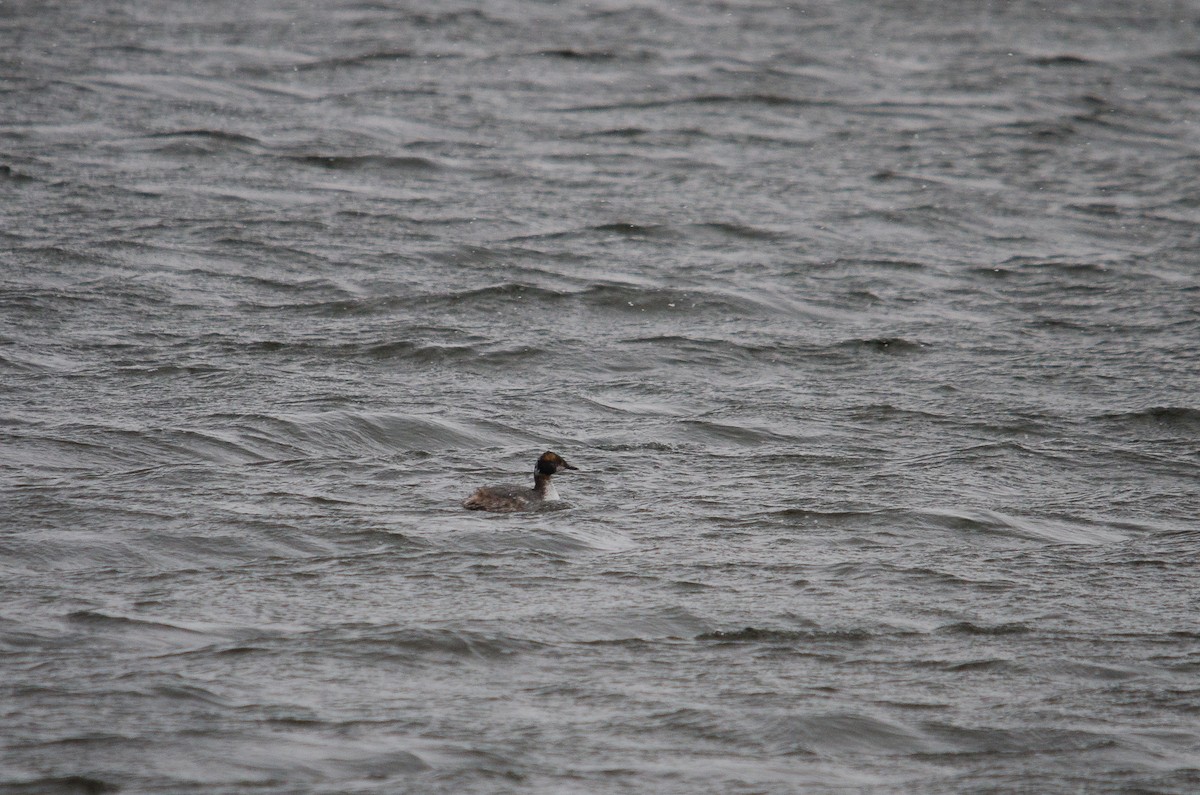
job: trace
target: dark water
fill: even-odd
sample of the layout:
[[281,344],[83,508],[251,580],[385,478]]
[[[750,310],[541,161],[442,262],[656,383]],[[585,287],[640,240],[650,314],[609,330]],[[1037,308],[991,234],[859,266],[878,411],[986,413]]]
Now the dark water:
[[[730,793],[1197,792],[1200,783],[1200,7],[1191,2],[707,3],[78,2],[0,3],[0,791],[7,793]],[[585,471],[559,477],[567,508],[517,516],[467,514],[458,503],[477,484],[526,474],[543,449],[557,450]]]

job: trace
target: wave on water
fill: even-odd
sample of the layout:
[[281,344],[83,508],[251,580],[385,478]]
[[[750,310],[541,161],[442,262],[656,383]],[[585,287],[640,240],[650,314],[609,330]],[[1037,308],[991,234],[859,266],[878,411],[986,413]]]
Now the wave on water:
[[708,622],[684,607],[665,605],[655,608],[625,607],[599,608],[565,619],[549,616],[538,624],[546,637],[557,642],[600,646],[617,645],[635,645],[649,648],[665,643],[683,642],[705,628]]
[[[259,788],[277,791],[281,781],[288,781],[288,789],[322,789],[335,781],[337,790],[356,789],[356,784],[376,788],[383,784],[399,787],[406,778],[429,769],[431,765],[422,758],[434,744],[399,737],[387,742],[378,738],[362,739],[352,734],[334,737],[307,727],[287,726],[284,722],[258,731],[252,728],[230,729],[222,733],[164,732],[138,740],[144,752],[153,756],[159,780],[172,789],[194,789],[237,791]],[[110,788],[98,792],[119,791],[125,787],[108,781],[123,782],[128,776],[110,775],[95,780]]]
[[839,343],[837,347],[846,350],[863,350],[880,353],[899,355],[920,352],[929,348],[929,344],[898,337],[882,337],[850,340]]
[[983,508],[927,508],[923,509],[903,509],[902,513],[919,524],[963,534],[971,540],[997,539],[1030,540],[1051,544],[1074,544],[1097,545],[1117,543],[1127,539],[1129,534],[1105,526],[1080,520],[1070,521],[1059,519],[1021,517]]
[[371,67],[380,62],[386,63],[399,62],[420,56],[411,51],[399,49],[374,49],[355,54],[311,60],[295,64],[294,67],[298,72],[339,69],[349,67]]
[[1034,628],[1023,622],[1006,622],[997,624],[987,625],[964,621],[945,625],[937,630],[937,634],[956,634],[978,636],[998,636],[1021,635],[1032,633]]
[[135,650],[141,654],[177,653],[206,648],[230,639],[228,627],[223,631],[215,626],[191,627],[169,622],[117,615],[95,610],[78,610],[65,616],[64,621],[68,627],[84,632],[96,643],[103,647],[117,646]]
[[27,427],[23,435],[29,445],[42,449],[43,462],[47,450],[59,446],[73,457],[80,466],[125,467],[181,466],[203,462],[223,464],[251,464],[311,456],[341,456],[356,460],[367,454],[387,457],[401,452],[433,454],[446,449],[477,449],[495,442],[502,429],[490,426],[466,424],[442,417],[344,410],[339,409],[321,413],[237,414],[213,414],[195,427],[164,427],[128,425],[68,424],[31,432]]
[[[524,512],[514,521],[514,515],[501,513],[472,516],[468,526],[462,528],[461,523],[445,547],[460,553],[486,553],[496,555],[526,555],[531,553],[551,559],[575,559],[581,554],[622,552],[638,546],[630,538],[616,531],[573,527],[568,519],[564,519],[561,527],[528,527],[530,512]],[[556,514],[571,510],[569,496],[562,501],[550,504],[531,514],[554,522]],[[478,530],[472,525],[484,525]]]
[[949,750],[953,747],[925,734],[919,727],[866,714],[847,712],[840,713],[796,714],[769,720],[762,735],[775,753],[794,755],[835,755],[864,754],[895,755],[924,754]]
[[305,165],[336,171],[369,171],[375,173],[393,171],[397,172],[420,173],[434,172],[443,169],[442,165],[428,158],[416,156],[352,155],[331,155],[309,154],[307,155],[286,155],[286,159]]
[[1200,408],[1177,406],[1156,406],[1138,410],[1107,413],[1093,416],[1091,419],[1119,429],[1139,431],[1148,430],[1176,433],[1184,433],[1193,437],[1200,436]]
[[739,630],[718,630],[695,635],[694,640],[701,642],[714,642],[724,644],[761,644],[780,645],[790,647],[809,648],[814,644],[858,644],[881,638],[880,632],[864,629],[820,629],[788,630],[761,628],[750,626]]
[[701,93],[658,99],[640,99],[621,102],[564,106],[556,109],[559,113],[606,113],[616,111],[653,111],[700,106],[759,106],[767,108],[822,108],[837,107],[838,103],[830,99],[807,96],[795,96],[771,93]]
[[[535,651],[544,645],[536,641],[502,634],[460,629],[426,628],[414,628],[394,629],[379,628],[368,631],[355,633],[354,641],[355,653],[377,658],[381,655],[408,661],[428,663],[435,659],[498,659]],[[310,638],[317,647],[335,641],[333,637],[319,637]]]
[[118,792],[122,789],[121,785],[94,776],[72,775],[70,776],[59,776],[16,778],[5,782],[3,789],[4,795],[104,795]]
[[708,438],[711,442],[724,443],[734,443],[741,446],[748,446],[794,439],[792,435],[781,431],[766,424],[757,426],[701,419],[685,419],[680,421],[678,432],[686,439],[694,441],[698,438]]
[[357,456],[369,451],[379,454],[392,454],[401,450],[433,453],[446,449],[471,449],[483,446],[493,435],[452,419],[383,413],[338,410],[313,414],[278,415],[259,419],[272,431],[269,437],[273,444],[285,444],[298,449],[326,455],[336,452],[349,453]]
[[249,135],[225,130],[197,128],[165,131],[147,134],[142,140],[148,150],[164,155],[185,156],[202,155],[206,156],[225,155],[236,153],[252,155],[260,153],[265,145],[262,140]]
[[1078,517],[1024,517],[982,507],[942,507],[876,506],[853,509],[787,508],[764,513],[763,518],[788,524],[799,524],[805,527],[824,526],[856,530],[885,529],[894,532],[925,534],[930,530],[963,534],[968,541],[989,545],[1008,539],[1012,541],[1033,541],[1052,544],[1108,545],[1128,540],[1133,525],[1120,522],[1104,522]]
[[516,301],[548,305],[576,304],[590,308],[607,311],[673,314],[694,311],[742,314],[784,311],[777,299],[765,295],[759,296],[749,295],[733,290],[715,290],[697,287],[668,287],[607,282],[592,282],[578,288],[552,289],[531,284],[509,282],[439,295],[433,294],[425,298],[425,302],[445,302],[453,306],[474,305],[485,309],[490,304],[506,304]]
[[504,241],[509,243],[526,242],[549,242],[565,240],[605,240],[615,236],[635,242],[655,242],[670,243],[715,241],[778,241],[788,237],[787,233],[749,224],[721,221],[710,221],[687,224],[653,224],[629,222],[614,222],[564,230],[512,237]]
[[17,184],[33,182],[35,178],[20,171],[7,164],[0,164],[0,182],[5,182],[13,184]]

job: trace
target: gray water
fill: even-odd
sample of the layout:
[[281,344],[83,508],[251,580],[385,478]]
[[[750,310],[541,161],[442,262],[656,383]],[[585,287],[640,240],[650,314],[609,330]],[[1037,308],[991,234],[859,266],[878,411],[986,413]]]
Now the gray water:
[[[1200,790],[1200,225],[1200,7],[1191,2],[702,2],[491,2],[13,2],[0,6],[0,793],[1077,793],[1193,793]],[[534,458],[551,448],[582,470],[558,476],[559,509],[516,515],[466,513],[459,502],[484,482],[528,482]]]

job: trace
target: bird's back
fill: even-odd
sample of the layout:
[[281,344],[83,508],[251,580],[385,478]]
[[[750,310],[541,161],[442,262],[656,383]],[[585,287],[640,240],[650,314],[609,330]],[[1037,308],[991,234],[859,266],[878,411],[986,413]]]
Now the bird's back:
[[512,485],[480,487],[463,502],[463,507],[470,510],[482,510],[503,512],[524,510],[532,503],[538,501],[539,496],[535,490],[531,488]]

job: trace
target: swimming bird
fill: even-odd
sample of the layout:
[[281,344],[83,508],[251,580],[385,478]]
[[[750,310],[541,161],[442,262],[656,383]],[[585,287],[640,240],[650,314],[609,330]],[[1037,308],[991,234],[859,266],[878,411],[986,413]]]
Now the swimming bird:
[[468,497],[462,504],[464,508],[471,510],[483,510],[501,512],[510,512],[535,509],[544,503],[559,500],[559,496],[551,480],[551,476],[562,470],[578,470],[555,452],[547,451],[538,458],[534,468],[534,485],[532,489],[517,485],[505,485],[481,487]]

